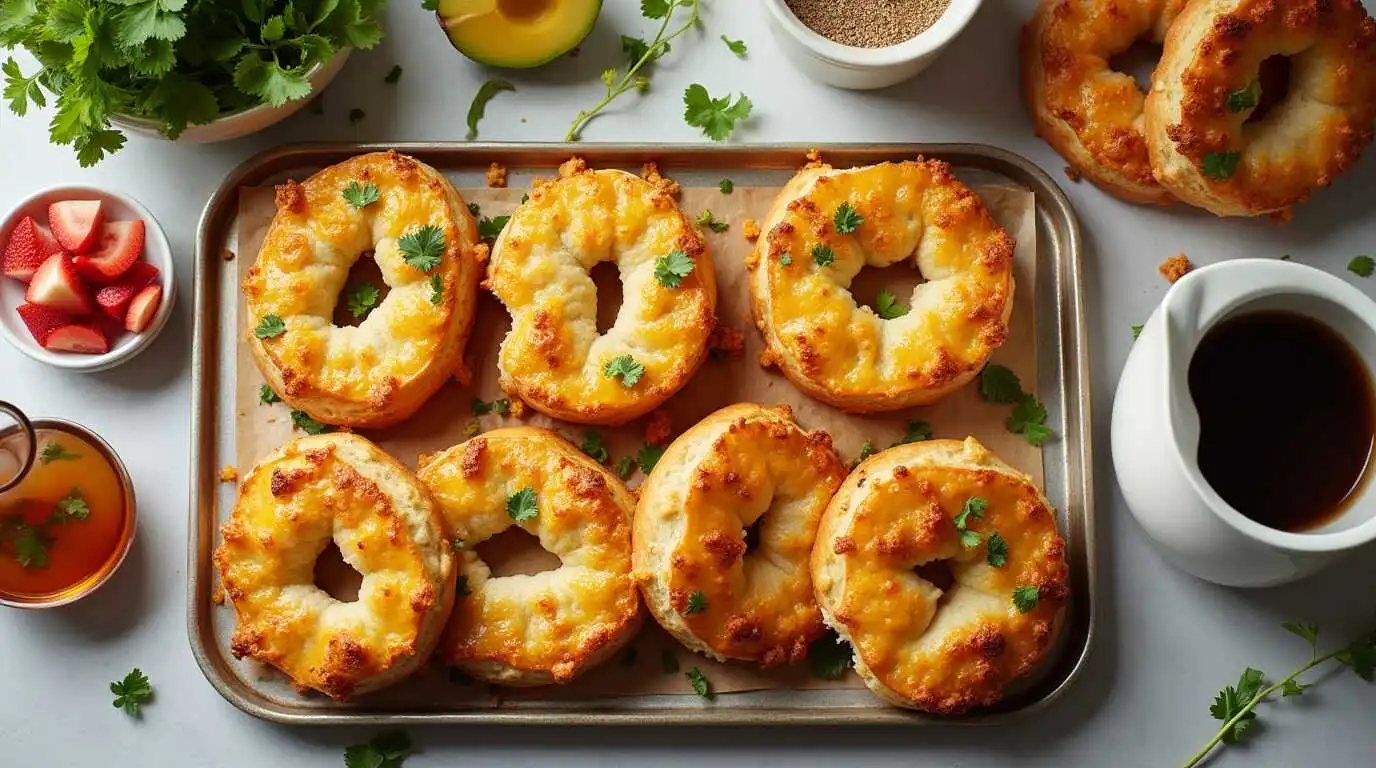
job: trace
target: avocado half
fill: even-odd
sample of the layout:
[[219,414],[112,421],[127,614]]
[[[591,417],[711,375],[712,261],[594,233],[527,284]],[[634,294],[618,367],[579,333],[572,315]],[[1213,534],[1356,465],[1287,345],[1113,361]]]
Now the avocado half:
[[602,0],[439,0],[436,17],[452,44],[460,53],[477,62],[494,67],[520,69],[540,66],[572,50],[591,32],[602,7]]

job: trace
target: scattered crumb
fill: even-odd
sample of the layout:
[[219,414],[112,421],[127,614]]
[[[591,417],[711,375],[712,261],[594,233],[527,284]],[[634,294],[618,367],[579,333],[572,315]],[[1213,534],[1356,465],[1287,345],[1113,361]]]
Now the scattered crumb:
[[527,405],[518,397],[510,397],[510,415],[515,418],[522,418],[526,415]]
[[1174,283],[1190,271],[1194,267],[1185,254],[1182,252],[1165,260],[1159,265],[1158,270],[1170,283]]
[[222,469],[219,475],[220,480],[227,483],[234,482],[238,479],[237,470],[233,464],[227,464]]
[[1293,207],[1288,207],[1283,209],[1271,212],[1268,216],[1269,220],[1275,223],[1287,223],[1293,219]]
[[481,431],[479,423],[475,420],[470,420],[465,427],[464,434],[466,438],[471,438],[477,436]]
[[507,185],[507,168],[496,162],[490,164],[486,174],[486,185],[490,188],[505,188]]
[[645,427],[645,441],[651,445],[663,445],[667,443],[672,433],[671,421],[668,412],[662,408],[653,410]]
[[661,174],[656,162],[648,162],[643,165],[640,173],[641,177],[661,191],[675,198],[679,197],[681,190],[679,183]]
[[521,123],[528,123],[527,118],[523,117],[519,119]]
[[779,360],[776,354],[771,350],[767,348],[760,352],[757,358],[758,364],[763,368],[770,368],[778,365]]
[[[577,174],[586,172],[588,168],[586,161],[581,157],[573,155],[558,167],[558,178],[568,178]],[[544,181],[538,178],[533,181],[538,184]]]
[[754,242],[759,238],[761,231],[759,226],[755,219],[751,218],[745,218],[742,223],[742,232],[747,241]]
[[1065,174],[1070,181],[1076,183],[1080,182],[1082,178],[1080,172],[1067,164],[1064,169]]
[[714,359],[733,360],[738,360],[743,357],[744,347],[744,333],[730,327],[719,324],[713,330],[709,337],[709,345],[710,353]]
[[[478,243],[473,246],[473,255],[475,260],[480,264],[484,264],[489,260],[490,254],[490,246],[486,243]],[[486,283],[486,279],[482,282]]]
[[814,168],[822,166],[826,164],[823,162],[820,150],[814,148],[807,151],[805,157],[807,162],[805,163],[804,168]]
[[222,258],[225,262],[229,262],[234,260],[236,256],[235,252],[227,248],[222,250]]

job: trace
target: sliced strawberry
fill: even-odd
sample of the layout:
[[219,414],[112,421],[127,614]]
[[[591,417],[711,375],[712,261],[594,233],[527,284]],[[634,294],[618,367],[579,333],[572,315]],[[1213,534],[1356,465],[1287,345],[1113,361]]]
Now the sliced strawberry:
[[131,301],[125,321],[125,329],[137,333],[144,331],[150,324],[160,304],[162,291],[161,287],[157,285],[149,285],[142,289]]
[[26,216],[14,227],[3,253],[0,257],[0,273],[23,282],[28,282],[41,264],[48,258],[62,249],[49,230],[36,222],[32,217]]
[[137,292],[155,280],[159,274],[157,268],[144,261],[137,261],[112,284],[101,287],[95,294],[95,301],[106,313],[123,323],[129,303]]
[[40,346],[44,345],[53,329],[76,322],[72,316],[64,312],[37,304],[26,303],[19,306],[16,311],[35,340]]
[[103,206],[100,200],[69,200],[54,203],[49,206],[49,223],[57,240],[65,249],[74,253],[84,253],[94,245],[103,219]]
[[47,350],[94,354],[103,354],[109,351],[110,342],[102,332],[92,324],[68,324],[52,330],[43,346]]
[[85,315],[92,311],[93,303],[87,290],[77,274],[71,258],[62,252],[52,256],[40,266],[34,275],[26,292],[26,300],[31,303],[39,304],[76,315]]
[[89,321],[103,334],[112,349],[125,332],[123,318],[115,318],[98,312],[92,314]]
[[82,277],[96,282],[107,283],[119,277],[137,261],[143,248],[145,226],[142,220],[106,222],[100,226],[96,241],[89,253],[74,257],[75,264]]

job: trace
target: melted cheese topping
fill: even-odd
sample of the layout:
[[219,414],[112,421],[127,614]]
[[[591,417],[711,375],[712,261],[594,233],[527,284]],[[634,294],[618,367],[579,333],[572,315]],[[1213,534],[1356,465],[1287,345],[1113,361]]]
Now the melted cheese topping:
[[[429,493],[400,465],[363,437],[340,433],[301,438],[287,443],[254,467],[244,482],[213,559],[225,593],[240,619],[230,645],[235,656],[256,658],[285,672],[295,684],[341,699],[398,681],[420,665],[435,645],[453,599],[454,567],[438,511]],[[332,539],[347,563],[363,575],[357,602],[341,603],[314,584],[315,561]]]
[[[752,307],[772,357],[791,380],[810,395],[841,408],[856,411],[890,410],[933,402],[970,380],[1005,338],[1013,296],[1013,240],[993,220],[977,196],[952,175],[946,162],[921,160],[839,170],[823,165],[804,169],[779,193],[749,267]],[[925,279],[909,298],[910,312],[884,321],[869,308],[858,305],[848,286],[864,266],[885,267],[913,259]],[[835,213],[845,203],[864,219],[852,234],[836,232]],[[835,261],[824,266],[813,254],[819,248],[828,248]]]
[[[703,240],[669,195],[636,176],[617,170],[589,171],[576,159],[565,165],[562,178],[537,188],[512,217],[494,249],[487,283],[513,316],[512,329],[503,342],[499,354],[502,387],[548,415],[580,423],[619,424],[653,410],[686,383],[706,355],[708,337],[714,324],[716,290],[712,261]],[[605,260],[617,264],[623,286],[623,302],[614,325],[604,334],[597,333],[597,292],[589,270]],[[694,270],[673,288],[655,280],[655,261],[677,250],[695,262]],[[603,373],[608,361],[626,354],[645,367],[644,375],[633,387]]]
[[[642,491],[635,518],[635,576],[657,621],[688,647],[716,657],[755,661],[767,666],[803,659],[808,645],[825,630],[813,594],[807,561],[822,512],[846,473],[825,432],[806,433],[793,422],[788,408],[740,404],[721,409],[678,437],[660,459]],[[758,546],[748,554],[745,529],[758,523]],[[703,602],[704,609],[690,612],[690,600]]]
[[[325,423],[380,427],[409,416],[454,372],[468,335],[483,255],[476,246],[476,226],[463,200],[439,172],[410,158],[390,152],[362,155],[323,170],[300,184],[290,181],[277,189],[278,209],[255,262],[244,281],[249,341],[264,375],[286,402]],[[334,309],[354,262],[370,249],[390,292],[358,326],[342,327],[332,324]],[[437,226],[445,238],[440,263],[428,272],[406,263],[398,239],[428,225]],[[342,192],[351,183],[376,185],[379,201],[358,209],[344,199]],[[252,331],[266,314],[279,316],[287,326],[284,334],[261,340]]]
[[[1004,464],[971,437],[964,441],[936,440],[890,448],[861,464],[844,484],[826,511],[812,556],[813,577],[824,616],[855,648],[856,668],[872,690],[891,702],[940,714],[953,714],[999,701],[1009,683],[1028,672],[1050,646],[1061,606],[1068,595],[1068,571],[1053,509],[1029,478]],[[970,516],[965,526],[981,538],[975,547],[962,544],[954,519],[969,500],[976,497],[987,501],[982,517]],[[947,564],[954,581],[943,589],[913,569],[939,561]],[[1018,587],[1037,588],[1037,604],[1025,614],[1014,605],[1013,594]],[[1006,564],[990,564],[988,542],[995,532],[1007,543]]]
[[[618,479],[555,433],[535,428],[497,429],[423,460],[418,475],[438,499],[451,535],[464,543],[457,559],[470,594],[459,597],[439,650],[445,660],[480,679],[511,685],[563,683],[612,654],[634,635],[641,621],[640,602],[631,579],[631,514],[635,499]],[[561,559],[560,568],[533,575],[492,576],[490,567],[473,550],[474,546],[516,525],[537,537],[544,548]],[[527,487],[534,491],[539,511],[534,518],[516,523],[508,514],[507,500]]]

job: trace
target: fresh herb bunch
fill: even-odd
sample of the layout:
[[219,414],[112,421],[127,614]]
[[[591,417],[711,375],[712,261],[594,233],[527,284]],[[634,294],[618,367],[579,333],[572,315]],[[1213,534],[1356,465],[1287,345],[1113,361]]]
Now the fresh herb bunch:
[[1310,646],[1311,655],[1309,660],[1280,680],[1271,683],[1262,671],[1249,667],[1244,670],[1236,686],[1228,685],[1218,693],[1209,710],[1212,717],[1223,723],[1216,734],[1184,764],[1184,768],[1192,768],[1202,762],[1219,744],[1230,745],[1239,743],[1251,734],[1257,717],[1256,706],[1279,691],[1282,697],[1302,696],[1312,684],[1300,683],[1299,678],[1311,669],[1330,661],[1336,661],[1346,666],[1368,683],[1376,679],[1376,631],[1332,651],[1321,653],[1318,643],[1319,629],[1317,625],[1286,622],[1281,627],[1302,639]]
[[44,108],[51,93],[57,108],[49,129],[52,142],[75,147],[81,166],[90,166],[124,146],[125,135],[111,128],[109,116],[119,114],[156,120],[165,136],[175,140],[188,125],[207,123],[222,115],[264,104],[278,106],[311,94],[307,72],[345,47],[372,49],[382,38],[381,16],[387,0],[113,0],[0,0],[0,48],[24,48],[38,61],[39,70],[26,74],[12,57],[3,64],[4,95],[12,112],[23,117],[31,105]]

